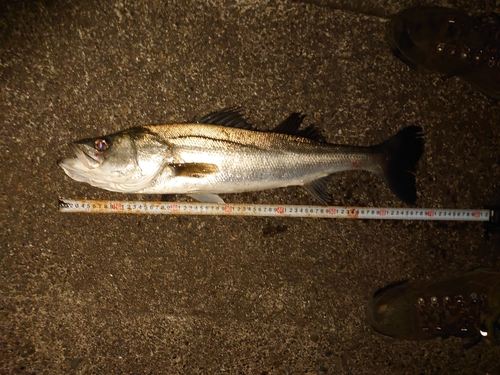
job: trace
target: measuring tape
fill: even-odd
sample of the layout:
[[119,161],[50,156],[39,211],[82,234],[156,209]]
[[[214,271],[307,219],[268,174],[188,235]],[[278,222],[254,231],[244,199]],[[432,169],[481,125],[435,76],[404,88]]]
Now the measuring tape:
[[328,218],[361,219],[444,221],[449,221],[498,222],[498,212],[488,209],[440,209],[418,208],[375,208],[331,206],[279,205],[259,204],[230,204],[183,202],[139,201],[80,200],[59,199],[59,212],[76,213],[146,214],[153,215],[157,214],[164,215],[207,215],[230,216],[285,217]]

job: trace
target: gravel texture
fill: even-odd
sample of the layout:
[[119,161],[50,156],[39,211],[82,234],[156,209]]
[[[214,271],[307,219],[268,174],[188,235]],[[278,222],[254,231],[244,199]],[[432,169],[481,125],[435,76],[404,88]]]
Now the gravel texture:
[[[306,112],[305,125],[316,124],[330,142],[364,145],[380,142],[403,127],[416,123],[425,129],[426,148],[417,172],[418,207],[477,208],[500,202],[500,106],[458,79],[418,74],[393,57],[384,39],[386,16],[416,3],[412,1],[252,1],[248,0],[80,1],[0,1],[0,372],[7,374],[92,374],[500,374],[500,349],[484,342],[466,351],[459,339],[406,342],[375,334],[366,323],[364,309],[368,297],[378,288],[401,278],[436,279],[456,276],[477,265],[500,269],[500,234],[486,236],[481,224],[357,221],[223,217],[179,217],[59,214],[57,198],[122,199],[155,199],[103,191],[68,179],[55,161],[70,154],[69,141],[117,131],[131,126],[184,120],[232,105],[244,105],[248,120],[262,129],[270,129],[292,112]],[[329,187],[336,205],[403,206],[380,181],[371,174],[354,172],[335,175]],[[228,202],[310,204],[315,203],[302,188],[292,188],[224,196]],[[447,2],[476,13],[495,10],[495,1]]]

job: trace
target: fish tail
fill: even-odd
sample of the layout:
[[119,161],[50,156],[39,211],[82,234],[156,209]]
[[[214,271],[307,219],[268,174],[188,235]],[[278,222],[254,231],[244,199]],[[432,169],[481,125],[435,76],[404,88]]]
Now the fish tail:
[[376,152],[381,155],[380,163],[381,171],[381,177],[394,194],[403,201],[409,204],[415,204],[417,197],[415,179],[416,166],[423,152],[424,143],[422,131],[422,128],[418,126],[410,126],[403,129],[387,140],[378,145],[374,146]]

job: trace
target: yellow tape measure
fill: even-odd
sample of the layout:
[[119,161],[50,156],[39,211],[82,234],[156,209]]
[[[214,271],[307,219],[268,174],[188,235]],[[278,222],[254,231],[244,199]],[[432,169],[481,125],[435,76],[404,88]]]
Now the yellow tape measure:
[[212,203],[181,202],[141,201],[80,200],[61,199],[59,201],[59,212],[73,213],[114,214],[182,215],[201,215],[271,217],[295,217],[318,218],[355,219],[402,220],[445,221],[463,221],[484,222],[491,221],[495,214],[494,210],[484,209],[445,209],[423,208],[381,208],[333,206],[281,205],[259,204],[238,204],[228,203],[224,204]]

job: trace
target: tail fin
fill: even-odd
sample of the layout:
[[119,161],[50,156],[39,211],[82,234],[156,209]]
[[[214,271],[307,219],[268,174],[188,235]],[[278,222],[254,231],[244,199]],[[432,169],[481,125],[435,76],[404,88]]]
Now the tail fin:
[[410,126],[403,129],[389,139],[379,145],[373,146],[382,157],[381,163],[382,173],[382,177],[384,181],[395,195],[403,201],[409,204],[415,204],[417,197],[415,179],[416,165],[420,158],[423,152],[424,143],[423,139],[422,128],[417,126]]

